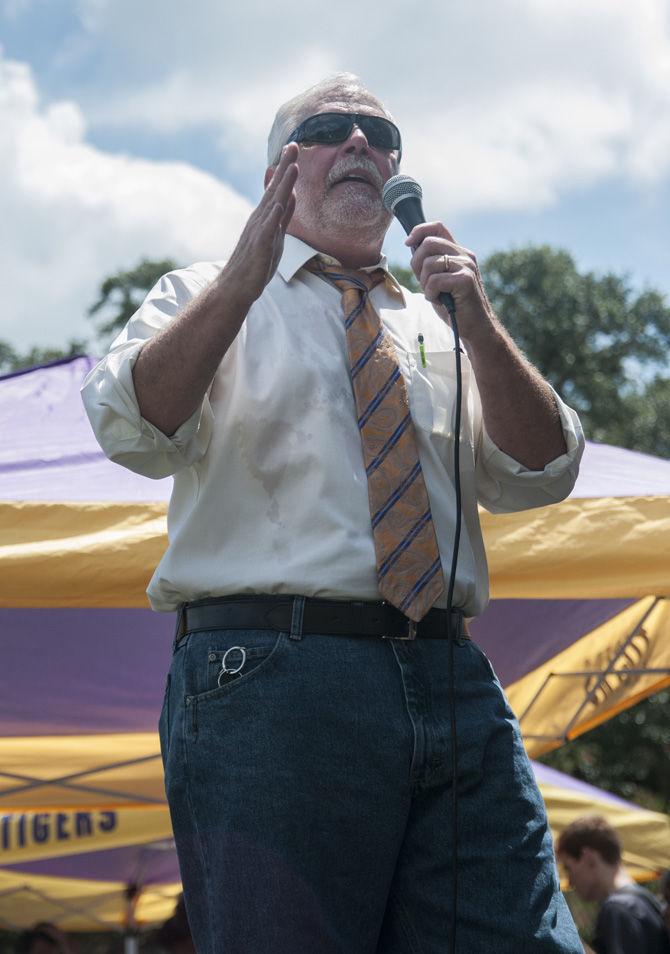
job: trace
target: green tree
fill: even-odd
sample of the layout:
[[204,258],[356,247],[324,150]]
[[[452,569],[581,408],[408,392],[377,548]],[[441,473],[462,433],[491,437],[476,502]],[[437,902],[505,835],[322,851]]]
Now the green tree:
[[17,353],[6,341],[0,341],[0,374],[4,374],[16,370],[16,364],[18,357]]
[[[98,318],[97,341],[93,346],[93,352],[104,353],[115,334],[122,329],[128,320],[137,309],[148,292],[163,274],[177,267],[172,259],[156,260],[143,259],[132,269],[115,273],[104,279],[100,286],[98,299],[88,310],[89,317]],[[64,348],[34,346],[25,352],[18,352],[8,343],[0,340],[0,374],[14,371],[86,353],[92,348],[87,341],[80,339],[71,339]]]
[[[670,308],[661,293],[652,289],[636,294],[625,277],[609,274],[599,277],[590,272],[580,274],[570,253],[546,246],[529,246],[512,251],[493,253],[480,265],[485,286],[496,313],[522,350],[567,402],[578,411],[588,438],[670,458],[670,379],[667,374],[670,345]],[[411,270],[394,265],[391,270],[402,284],[415,291],[419,287]]]
[[0,375],[44,364],[62,359],[70,358],[87,352],[87,342],[82,339],[71,339],[64,348],[44,347],[34,346],[25,352],[18,352],[5,342],[0,341]]
[[420,291],[420,286],[411,268],[406,268],[396,264],[389,265],[389,269],[400,284],[412,291]]
[[161,276],[177,267],[176,263],[171,259],[157,260],[142,259],[132,270],[120,271],[104,279],[100,287],[99,299],[89,308],[89,316],[98,318],[97,333],[107,340],[120,331],[140,305],[149,290],[154,286]]
[[670,813],[670,724],[667,713],[670,700],[670,690],[662,691],[620,713],[598,727],[540,758],[541,762],[651,810]]
[[[589,439],[620,443],[656,454],[670,442],[670,430],[665,421],[655,418],[652,405],[668,407],[668,379],[660,375],[666,368],[670,338],[670,310],[660,292],[649,290],[636,295],[625,278],[608,273],[600,278],[591,273],[579,273],[569,253],[546,246],[531,247],[493,254],[482,265],[482,276],[493,307],[522,350],[580,416]],[[646,408],[645,423],[641,429],[630,423],[641,409]],[[647,385],[640,377],[640,371],[657,370],[655,381]]]
[[[88,310],[89,316],[98,319],[97,331],[98,341],[93,346],[94,352],[104,353],[115,334],[123,328],[128,320],[137,309],[148,292],[163,274],[177,267],[173,259],[155,260],[143,259],[132,269],[118,272],[104,279],[100,286],[98,299]],[[89,342],[81,339],[71,339],[64,348],[34,346],[25,352],[18,352],[6,342],[0,340],[0,373],[6,373],[86,353],[90,348]]]
[[[670,311],[659,292],[649,291],[635,295],[622,277],[580,274],[569,253],[544,246],[497,253],[485,260],[481,266],[484,282],[493,307],[518,344],[563,397],[578,410],[590,438],[670,458],[670,380],[658,372],[666,363],[670,341]],[[600,726],[541,758],[544,763],[648,808],[668,812],[670,808],[670,724],[666,715],[670,692],[664,691],[643,701]],[[393,266],[393,273],[403,285],[416,290],[418,286],[411,270]],[[648,369],[656,367],[657,373],[649,380]]]
[[670,379],[657,375],[641,391],[631,394],[626,400],[624,413],[619,417],[611,420],[607,433],[608,442],[616,445],[643,451],[662,457],[670,458]]

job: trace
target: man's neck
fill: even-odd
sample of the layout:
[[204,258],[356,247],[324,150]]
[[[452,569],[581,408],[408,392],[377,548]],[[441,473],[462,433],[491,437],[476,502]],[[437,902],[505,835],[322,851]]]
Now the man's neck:
[[600,885],[600,896],[599,901],[603,901],[616,890],[634,885],[634,882],[623,865],[616,868],[608,868],[605,877],[602,878]]
[[594,876],[593,891],[589,899],[602,904],[610,895],[613,891],[631,884],[632,882],[624,866],[613,866],[601,860],[597,870]]
[[635,883],[624,866],[619,866],[615,874],[613,881],[612,890],[616,890],[620,888],[627,887],[635,884]]
[[286,233],[292,235],[309,245],[317,251],[334,258],[346,268],[357,269],[368,267],[375,265],[380,261],[382,243],[379,239],[365,243],[357,235],[352,235],[346,238],[315,236],[304,233],[300,229],[292,230],[290,226]]

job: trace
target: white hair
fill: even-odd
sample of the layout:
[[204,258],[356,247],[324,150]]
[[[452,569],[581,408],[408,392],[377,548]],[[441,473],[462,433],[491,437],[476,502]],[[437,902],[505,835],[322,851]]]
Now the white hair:
[[353,105],[363,104],[377,108],[389,119],[393,118],[378,99],[365,87],[359,77],[352,73],[343,72],[331,75],[283,104],[277,111],[268,139],[268,166],[276,166],[279,161],[282,148],[288,141],[290,136],[304,119],[318,112],[320,106],[329,101],[335,100],[344,104]]

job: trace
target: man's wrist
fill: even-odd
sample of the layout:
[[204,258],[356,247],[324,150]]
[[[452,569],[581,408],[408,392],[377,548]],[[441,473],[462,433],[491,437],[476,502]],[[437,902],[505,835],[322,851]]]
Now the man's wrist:
[[245,282],[226,264],[213,283],[213,290],[223,309],[238,316],[243,320],[258,296],[250,292]]

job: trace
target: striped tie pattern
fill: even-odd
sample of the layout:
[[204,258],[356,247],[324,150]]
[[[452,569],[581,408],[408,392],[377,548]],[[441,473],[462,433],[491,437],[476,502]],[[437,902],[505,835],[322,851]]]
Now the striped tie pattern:
[[373,273],[347,271],[337,265],[329,265],[317,256],[305,266],[341,291],[351,376],[368,484],[368,491],[380,594],[415,622],[422,618],[444,590],[440,557],[426,489],[421,469],[409,408],[406,385],[399,366],[394,346],[369,298],[369,291],[387,277],[381,268]]

